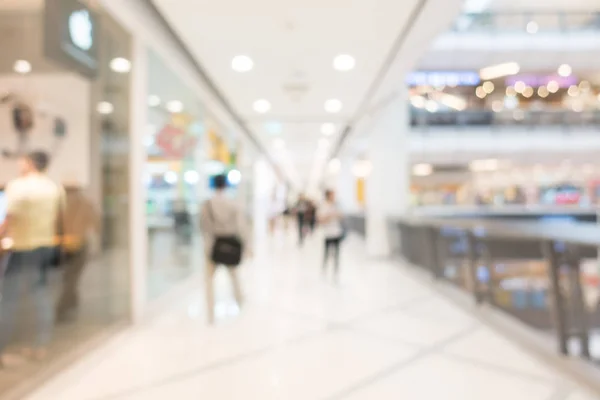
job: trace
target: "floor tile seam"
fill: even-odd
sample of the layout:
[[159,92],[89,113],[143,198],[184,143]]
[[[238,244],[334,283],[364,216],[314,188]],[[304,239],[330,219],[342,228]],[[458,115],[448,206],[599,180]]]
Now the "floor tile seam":
[[129,396],[155,389],[182,381],[219,369],[235,365],[242,362],[267,355],[272,352],[289,346],[293,346],[308,340],[330,333],[333,329],[329,327],[325,327],[322,329],[315,330],[286,341],[271,344],[267,346],[220,360],[207,365],[189,369],[188,371],[179,372],[166,377],[162,377],[157,380],[139,386],[121,390],[115,393],[99,397],[90,397],[82,400],[110,400],[123,399]]
[[[555,379],[549,377],[545,377],[531,373],[527,373],[522,371],[480,360],[473,359],[466,356],[451,353],[442,348],[439,352],[439,354],[456,362],[464,364],[469,364],[486,370],[516,377],[538,383],[550,384],[558,386],[563,383],[557,384]],[[558,374],[556,378],[561,378]]]
[[477,325],[472,325],[468,327],[447,339],[440,342],[436,345],[418,352],[413,356],[405,360],[400,361],[369,376],[360,380],[354,384],[342,390],[338,393],[323,398],[320,400],[342,400],[356,392],[371,386],[416,362],[424,358],[433,354],[438,350],[473,333],[478,327]]

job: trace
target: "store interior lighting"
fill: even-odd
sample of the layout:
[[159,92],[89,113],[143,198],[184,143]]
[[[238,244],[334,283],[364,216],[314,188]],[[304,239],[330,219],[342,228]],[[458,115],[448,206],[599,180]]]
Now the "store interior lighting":
[[159,96],[155,95],[150,95],[148,98],[148,105],[151,107],[157,107],[161,104],[161,100]]
[[529,34],[536,34],[539,30],[539,25],[538,23],[534,21],[530,21],[527,25],[526,29]]
[[182,102],[177,100],[174,100],[167,102],[166,107],[169,112],[174,113],[180,113],[183,111],[184,107]]
[[22,74],[26,74],[31,72],[32,70],[32,66],[30,62],[26,60],[18,60],[14,63],[13,70],[17,73]]
[[515,62],[510,62],[486,67],[480,70],[480,75],[481,79],[486,80],[491,80],[503,77],[515,75],[520,72],[520,65]]
[[483,159],[481,160],[475,160],[470,163],[469,167],[471,171],[476,172],[490,172],[495,171],[499,168],[500,162],[496,159]]
[[106,115],[112,114],[114,111],[114,105],[111,103],[107,101],[102,101],[97,104],[97,111],[99,114]]
[[261,114],[267,113],[271,108],[271,104],[268,100],[264,99],[259,99],[254,102],[253,107],[254,111]]
[[337,113],[341,111],[343,107],[343,106],[342,102],[338,99],[330,99],[325,102],[324,107],[325,111],[329,113]]
[[189,184],[192,185],[197,184],[199,181],[199,175],[197,171],[191,170],[189,170],[184,173],[184,181]]
[[413,166],[412,171],[413,175],[416,176],[422,176],[420,177],[432,175],[433,171],[433,166],[430,164],[417,164]]
[[242,73],[247,72],[252,70],[254,66],[254,62],[253,61],[249,56],[243,55],[237,55],[232,59],[231,66],[234,71]]
[[169,184],[176,184],[178,180],[178,177],[176,172],[172,171],[168,171],[164,173],[164,180]]
[[321,133],[326,136],[330,136],[335,134],[336,130],[336,125],[332,123],[325,123],[321,125]]
[[131,63],[128,59],[121,57],[116,57],[111,60],[110,65],[111,70],[118,73],[126,73],[130,72],[131,68]]
[[558,69],[557,71],[560,76],[563,77],[569,77],[572,73],[572,68],[570,65],[566,64],[562,64]]
[[233,169],[228,172],[227,176],[228,182],[232,185],[237,185],[241,182],[242,178],[242,175],[240,171],[236,169]]
[[335,70],[345,72],[349,71],[355,68],[356,62],[355,58],[350,55],[346,54],[342,54],[335,57],[333,62],[333,66]]

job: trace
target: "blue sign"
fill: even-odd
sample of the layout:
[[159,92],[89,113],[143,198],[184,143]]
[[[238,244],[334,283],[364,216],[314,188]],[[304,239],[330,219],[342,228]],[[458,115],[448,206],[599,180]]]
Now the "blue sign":
[[409,73],[407,77],[407,84],[410,86],[422,86],[426,85],[433,86],[477,86],[481,81],[479,73],[474,71],[414,71],[416,72]]

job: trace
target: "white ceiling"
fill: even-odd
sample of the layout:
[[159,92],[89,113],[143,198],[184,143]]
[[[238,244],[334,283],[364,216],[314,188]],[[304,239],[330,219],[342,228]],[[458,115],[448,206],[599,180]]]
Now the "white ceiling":
[[[157,7],[184,41],[197,59],[254,133],[272,153],[286,171],[295,171],[296,183],[303,187],[318,168],[314,166],[327,157],[327,151],[318,151],[321,123],[334,122],[340,130],[355,115],[394,44],[419,0],[225,0],[218,2],[211,0],[153,0]],[[254,60],[254,69],[246,73],[236,73],[230,68],[232,57],[241,54],[248,55]],[[349,72],[336,72],[332,66],[334,57],[340,54],[350,54],[356,58],[356,68]],[[338,97],[344,104],[343,110],[334,116],[323,111],[325,100]],[[252,110],[253,101],[262,98],[269,100],[273,107],[267,114],[259,115]],[[277,137],[284,140],[286,151],[272,144]],[[428,29],[441,29],[435,25]],[[281,127],[280,132],[272,127]]]

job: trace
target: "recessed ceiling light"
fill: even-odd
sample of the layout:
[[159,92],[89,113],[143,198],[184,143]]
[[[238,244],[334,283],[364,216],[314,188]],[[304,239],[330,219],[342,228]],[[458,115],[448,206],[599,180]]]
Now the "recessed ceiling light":
[[331,113],[337,113],[341,111],[343,107],[343,105],[341,101],[337,99],[330,99],[325,102],[324,107],[326,112]]
[[562,64],[558,69],[558,74],[562,77],[567,77],[571,75],[572,73],[572,68],[570,65],[566,64]]
[[253,69],[254,64],[253,60],[249,57],[245,55],[238,55],[233,58],[231,64],[232,69],[237,72],[247,72]]
[[131,68],[131,62],[125,58],[119,57],[115,58],[113,58],[110,63],[110,67],[114,72],[121,73],[126,73],[130,72]]
[[97,112],[104,115],[112,114],[114,111],[114,107],[112,103],[106,101],[102,101],[97,104]]
[[539,28],[539,27],[538,23],[534,21],[530,21],[527,25],[526,29],[529,34],[535,34],[538,32]]
[[259,99],[254,102],[253,107],[255,112],[263,114],[267,112],[271,109],[271,105],[269,101],[265,99]]
[[432,174],[433,172],[433,166],[430,164],[417,164],[413,166],[413,175],[418,176],[428,176]]
[[177,100],[174,100],[167,102],[166,107],[169,112],[174,113],[180,113],[182,112],[184,107],[182,102]]
[[342,71],[348,71],[353,70],[356,64],[355,58],[351,56],[346,54],[342,54],[335,57],[333,62],[333,66],[335,70]]
[[335,134],[337,129],[335,124],[331,123],[323,123],[321,127],[321,132],[323,135],[330,136],[334,134]]
[[159,96],[155,95],[150,95],[148,99],[148,105],[151,107],[156,107],[160,105],[161,104],[161,100]]
[[31,63],[25,60],[17,60],[14,64],[13,68],[15,72],[19,73],[20,74],[26,74],[30,72],[31,72],[32,68]]

